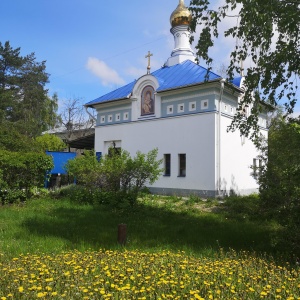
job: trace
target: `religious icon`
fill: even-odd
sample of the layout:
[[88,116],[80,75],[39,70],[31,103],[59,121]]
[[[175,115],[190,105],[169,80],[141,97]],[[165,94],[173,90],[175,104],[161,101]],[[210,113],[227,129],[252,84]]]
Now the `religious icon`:
[[141,106],[141,115],[145,115],[154,114],[154,104],[155,106],[154,99],[154,91],[153,87],[149,86],[147,86],[143,89],[142,93]]

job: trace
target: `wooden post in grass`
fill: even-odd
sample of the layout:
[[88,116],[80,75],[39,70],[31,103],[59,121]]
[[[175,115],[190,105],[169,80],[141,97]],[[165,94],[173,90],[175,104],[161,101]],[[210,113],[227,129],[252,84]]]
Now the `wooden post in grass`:
[[118,243],[121,245],[125,245],[127,237],[127,225],[125,224],[119,224],[118,227]]

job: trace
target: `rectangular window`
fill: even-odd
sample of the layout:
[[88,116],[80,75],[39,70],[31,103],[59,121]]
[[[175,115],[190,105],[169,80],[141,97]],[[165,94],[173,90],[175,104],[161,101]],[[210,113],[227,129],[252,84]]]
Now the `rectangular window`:
[[186,154],[179,154],[179,175],[177,176],[181,177],[185,177],[186,175]]
[[257,160],[255,157],[253,160],[253,167],[252,165],[253,169],[253,174],[255,178],[257,175]]
[[129,118],[129,116],[127,112],[126,111],[123,115],[123,120],[128,120]]
[[202,100],[201,103],[201,109],[208,109],[208,100]]
[[168,107],[167,105],[167,114],[172,114],[173,112],[173,105],[169,105]]
[[262,164],[262,160],[260,159],[254,158],[253,160],[253,164],[252,168],[253,170],[253,174],[254,178],[256,178],[261,175],[263,165]]
[[116,114],[115,117],[115,121],[120,121],[120,114]]
[[105,123],[105,116],[101,116],[101,121],[100,122],[101,124]]
[[170,176],[171,174],[171,154],[164,154],[164,176]]
[[190,102],[189,105],[189,111],[195,111],[196,109],[196,102]]
[[184,104],[178,104],[177,112],[179,113],[184,112]]

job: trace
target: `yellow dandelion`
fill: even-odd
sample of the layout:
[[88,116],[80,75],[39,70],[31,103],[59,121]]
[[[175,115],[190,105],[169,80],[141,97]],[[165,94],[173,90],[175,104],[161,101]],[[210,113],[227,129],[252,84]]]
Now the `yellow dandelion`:
[[48,294],[45,292],[39,292],[37,295],[38,298],[41,298],[46,296]]

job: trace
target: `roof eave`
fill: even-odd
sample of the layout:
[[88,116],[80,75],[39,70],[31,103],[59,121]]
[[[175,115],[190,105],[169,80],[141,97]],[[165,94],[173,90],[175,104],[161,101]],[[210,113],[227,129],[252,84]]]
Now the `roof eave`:
[[103,101],[90,104],[86,104],[83,106],[88,107],[92,107],[92,108],[97,105],[111,103],[109,102],[114,102],[123,100],[127,100],[130,99],[131,95],[131,92],[130,95],[129,95],[126,97],[119,98],[108,100]]

